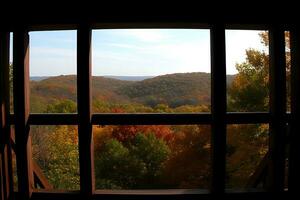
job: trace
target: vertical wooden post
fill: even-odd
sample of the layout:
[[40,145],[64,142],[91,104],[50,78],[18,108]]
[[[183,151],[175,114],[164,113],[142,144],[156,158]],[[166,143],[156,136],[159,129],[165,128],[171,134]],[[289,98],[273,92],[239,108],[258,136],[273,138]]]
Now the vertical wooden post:
[[269,31],[269,43],[270,67],[269,71],[270,81],[270,113],[271,117],[270,126],[270,144],[269,148],[270,154],[270,164],[269,168],[268,189],[273,192],[279,192],[283,191],[284,187],[285,149],[285,144],[286,124],[285,120],[286,110],[286,74],[285,51],[285,41],[284,30],[278,25],[272,25]]
[[80,172],[80,184],[81,192],[85,199],[90,198],[94,191],[94,167],[93,144],[92,130],[91,115],[91,30],[88,25],[84,24],[85,25],[80,25],[77,31],[77,90],[79,125],[78,123],[79,143]]
[[299,195],[299,191],[300,169],[300,147],[299,143],[300,139],[300,28],[296,26],[290,30],[291,54],[291,121],[290,128],[291,126],[290,137],[290,145],[289,166],[288,190],[291,192]]
[[226,123],[225,119],[226,113],[226,63],[225,40],[225,29],[223,24],[217,24],[212,27],[211,32],[211,76],[212,80],[211,91],[212,97],[211,95],[212,119],[212,155],[211,153],[212,161],[211,186],[211,193],[223,193],[225,188],[225,175],[226,153]]
[[12,198],[13,191],[12,172],[12,162],[10,142],[10,126],[9,122],[10,106],[10,95],[9,72],[9,39],[10,37],[9,32],[0,32],[0,104],[1,102],[0,109],[0,161],[1,159],[0,166],[0,200],[7,200]]
[[17,167],[18,181],[18,193],[22,199],[30,199],[34,185],[32,166],[31,139],[29,133],[30,127],[28,122],[29,114],[29,36],[28,32],[24,29],[20,30],[16,30],[14,33],[13,50],[13,57],[14,61],[13,68],[14,102],[15,130],[16,152]]

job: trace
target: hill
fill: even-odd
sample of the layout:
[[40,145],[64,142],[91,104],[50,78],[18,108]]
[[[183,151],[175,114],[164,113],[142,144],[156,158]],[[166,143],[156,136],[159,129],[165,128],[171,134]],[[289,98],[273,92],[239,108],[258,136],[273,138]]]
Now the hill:
[[[177,73],[147,78],[140,81],[132,81],[137,78],[131,77],[131,81],[99,76],[92,77],[92,95],[94,100],[102,101],[112,103],[126,104],[131,103],[137,103],[152,107],[162,103],[166,104],[170,107],[177,107],[183,105],[197,105],[201,104],[208,105],[210,104],[210,73]],[[30,85],[31,89],[31,112],[41,112],[45,109],[46,105],[54,102],[58,100],[69,99],[76,102],[76,75],[61,75],[63,76],[50,77],[36,81],[32,80]],[[228,82],[229,84],[234,76],[227,76]]]

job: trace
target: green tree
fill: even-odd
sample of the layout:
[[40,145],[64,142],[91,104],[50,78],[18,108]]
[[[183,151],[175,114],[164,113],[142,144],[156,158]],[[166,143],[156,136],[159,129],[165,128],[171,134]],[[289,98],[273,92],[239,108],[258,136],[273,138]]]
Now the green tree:
[[77,131],[75,127],[69,126],[41,126],[37,127],[32,127],[31,131],[33,151],[33,158],[39,165],[48,179],[55,189],[79,189],[79,159],[78,150]]
[[49,104],[46,109],[46,113],[75,113],[77,111],[77,107],[75,102],[71,100],[67,99],[62,99],[64,100],[58,100],[53,103],[54,104]]
[[165,161],[166,161],[170,153],[169,147],[167,145],[163,140],[156,137],[154,133],[146,134],[138,133],[140,134],[137,134],[133,142],[130,147],[130,152],[144,164],[146,168],[146,172],[144,175],[143,180],[144,178],[143,183],[140,184],[139,187],[146,188],[152,188],[156,185],[157,185],[158,180],[161,175],[161,170]]
[[96,153],[95,162],[96,184],[97,189],[110,189],[123,188],[121,189],[131,188],[137,185],[139,181],[146,172],[146,168],[144,164],[138,160],[135,156],[130,153],[129,149],[123,146],[120,142],[115,139],[111,139],[106,141],[102,147],[100,152]]
[[[268,111],[269,103],[269,56],[265,51],[261,51],[253,49],[247,49],[246,52],[246,61],[242,63],[235,65],[238,72],[228,90],[228,111]],[[285,33],[286,47],[286,60],[287,82],[287,86],[288,96],[290,96],[290,54],[289,33],[287,32]],[[260,34],[261,42],[267,50],[269,45],[268,34],[267,32],[261,32]],[[289,97],[288,99],[288,106],[289,104]]]
[[[266,51],[261,51],[253,49],[248,49],[246,52],[246,58],[245,62],[236,65],[238,72],[228,90],[228,107],[229,111],[269,111],[269,56]],[[258,124],[256,125],[234,125],[228,126],[227,133],[228,146],[227,147],[227,183],[229,187],[242,187],[247,181],[250,175],[255,171],[258,164],[267,151],[268,147],[268,126],[265,124]],[[290,85],[290,54],[289,33],[285,32],[286,48],[286,63],[287,81],[288,105],[289,107]],[[260,34],[261,41],[267,50],[269,45],[268,32],[261,32]]]
[[100,189],[129,189],[148,188],[152,188],[160,184],[158,182],[161,172],[160,171],[170,152],[168,146],[163,140],[156,137],[153,133],[149,134],[138,133],[130,143],[125,144],[115,139],[110,139],[103,143],[95,158],[96,186]]
[[267,111],[268,107],[269,82],[268,79],[268,55],[264,52],[252,49],[248,49],[246,52],[246,61],[240,64],[236,64],[236,68],[239,72],[234,79],[228,90],[229,97],[228,104],[228,109],[231,111]]

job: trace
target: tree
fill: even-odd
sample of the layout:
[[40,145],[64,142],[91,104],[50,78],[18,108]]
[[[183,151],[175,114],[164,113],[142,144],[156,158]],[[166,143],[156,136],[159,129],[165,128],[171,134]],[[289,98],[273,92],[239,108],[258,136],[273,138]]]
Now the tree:
[[239,72],[234,79],[228,90],[229,98],[228,105],[228,109],[232,111],[267,111],[268,107],[269,84],[268,79],[268,55],[264,52],[252,49],[248,49],[246,52],[246,61],[240,64],[236,64],[236,68]]
[[75,113],[77,111],[77,107],[75,102],[71,100],[67,99],[62,99],[64,100],[58,100],[56,101],[52,104],[48,105],[46,109],[46,113]]
[[[238,72],[228,90],[228,110],[233,111],[268,111],[269,103],[269,56],[265,51],[261,51],[253,49],[247,49],[246,52],[246,61],[242,63],[235,65]],[[286,60],[287,82],[287,86],[288,96],[290,93],[290,54],[289,33],[287,32],[285,33],[286,45]],[[259,34],[261,38],[261,42],[267,49],[269,44],[267,32],[262,32]]]
[[138,133],[131,143],[126,145],[126,146],[116,139],[110,139],[105,141],[97,155],[96,153],[95,161],[96,183],[98,189],[109,189],[119,188],[123,189],[152,188],[157,184],[157,180],[160,174],[160,170],[169,153],[169,149],[167,145],[163,140],[156,138],[154,134],[144,135],[146,134]]
[[198,125],[200,126],[193,125],[187,126],[178,126],[174,127],[175,138],[174,139],[169,146],[172,153],[170,154],[169,158],[165,163],[162,175],[162,182],[165,188],[209,188],[210,170],[210,126]]
[[[228,109],[231,111],[269,111],[269,55],[264,51],[260,51],[253,49],[248,49],[246,52],[246,61],[236,65],[238,72],[228,90]],[[227,182],[229,187],[243,187],[249,177],[255,170],[257,165],[260,161],[267,151],[268,133],[268,126],[264,124],[249,125],[232,125],[228,127],[227,136],[228,141],[227,146]],[[289,33],[285,32],[286,48],[286,58],[287,86],[288,98],[290,95],[290,54]],[[269,45],[268,32],[261,32],[260,34],[261,42],[267,49]],[[289,97],[288,99],[288,106],[289,104]]]
[[160,176],[161,176],[163,164],[167,159],[170,153],[169,147],[167,145],[163,140],[158,138],[152,133],[146,135],[141,133],[138,133],[129,148],[131,153],[137,158],[145,165],[146,171],[143,177],[142,182],[137,186],[140,188],[152,188],[159,185],[158,181]]
[[31,130],[32,141],[33,151],[33,158],[39,165],[48,179],[55,189],[79,189],[79,156],[78,152],[77,129],[72,126],[40,126],[38,127],[32,127]]
[[95,161],[96,185],[97,189],[114,189],[118,188],[121,189],[131,188],[137,185],[138,182],[142,177],[145,173],[146,168],[144,164],[134,156],[130,152],[127,148],[123,146],[120,142],[115,139],[111,139],[106,141],[102,147],[101,151],[95,154]]
[[268,130],[269,128],[267,124],[236,124],[234,125],[229,125],[227,128],[227,151],[226,180],[227,186],[231,188],[234,187],[245,187],[247,183],[249,178],[255,171],[258,165],[268,151]]

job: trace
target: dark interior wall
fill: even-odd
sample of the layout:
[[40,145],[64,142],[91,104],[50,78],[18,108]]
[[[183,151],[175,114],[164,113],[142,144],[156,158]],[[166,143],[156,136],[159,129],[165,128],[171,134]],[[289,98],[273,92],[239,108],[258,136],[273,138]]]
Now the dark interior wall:
[[9,5],[1,6],[1,10],[5,9],[5,12],[0,12],[0,29],[12,30],[24,26],[34,27],[32,29],[41,28],[76,28],[76,24],[83,23],[133,23],[184,23],[222,23],[239,25],[240,24],[257,24],[262,25],[272,23],[279,23],[287,25],[297,23],[298,13],[298,6],[288,0],[284,1],[275,1],[268,3],[265,1],[241,1],[233,3],[229,1],[218,1],[214,0],[208,1],[198,1],[195,5],[185,1],[179,2],[174,1],[169,4],[150,2],[131,3],[128,1],[114,2],[110,2],[109,5],[100,1],[96,1],[92,3],[86,0],[79,2],[73,1],[63,6],[62,1],[58,3],[54,1],[41,1],[38,3],[22,3],[7,1]]

